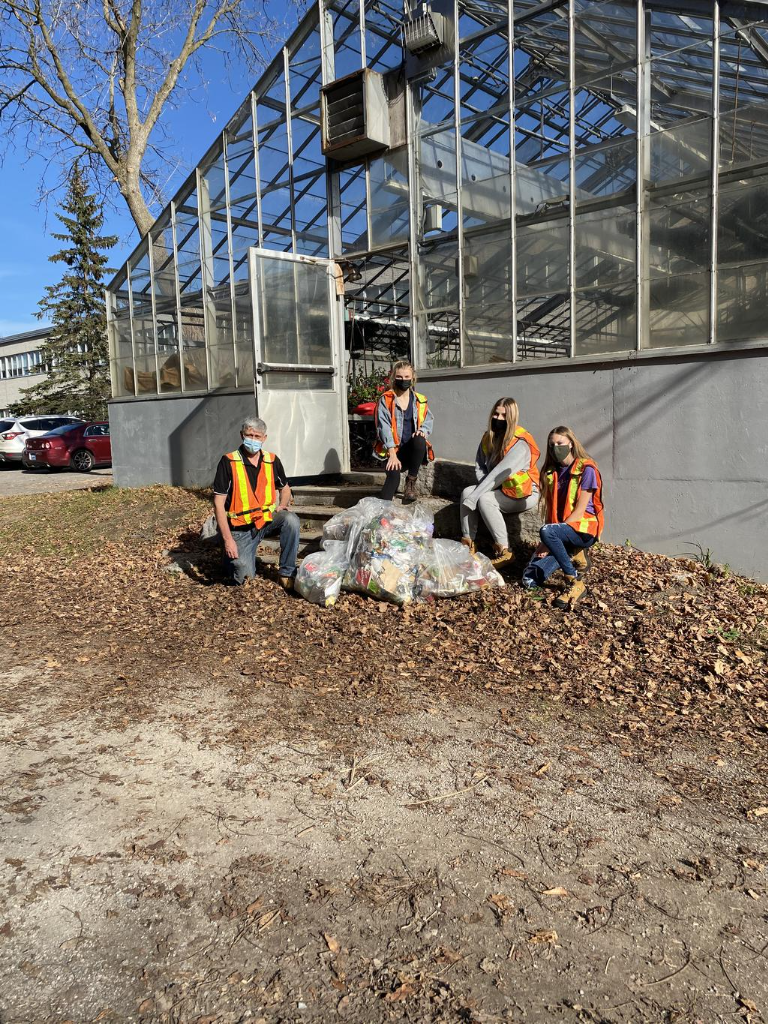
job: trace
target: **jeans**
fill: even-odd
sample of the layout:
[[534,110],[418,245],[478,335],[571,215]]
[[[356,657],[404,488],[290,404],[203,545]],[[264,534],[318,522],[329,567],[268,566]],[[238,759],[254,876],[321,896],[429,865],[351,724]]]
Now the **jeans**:
[[261,529],[252,528],[231,531],[238,550],[238,557],[233,560],[224,554],[225,567],[228,571],[230,582],[236,585],[243,584],[246,578],[256,576],[256,553],[259,545],[264,537],[279,534],[280,548],[279,576],[292,577],[296,574],[296,562],[300,536],[300,520],[296,514],[287,510],[282,510],[274,514],[271,522],[265,523]]
[[480,498],[476,509],[470,509],[463,505],[464,499],[475,490],[475,486],[469,486],[462,491],[460,506],[460,518],[462,535],[474,540],[477,533],[479,518],[482,518],[492,536],[494,543],[500,548],[508,548],[509,543],[507,525],[504,518],[504,514],[520,514],[536,506],[538,502],[538,492],[534,493],[526,498],[518,499],[510,498],[499,488],[485,492]]
[[[397,454],[402,466],[410,477],[416,478],[420,467],[425,459],[427,451],[426,439],[420,436],[414,435],[407,442],[398,448]],[[392,500],[398,488],[402,470],[387,470],[385,482],[380,492],[379,497],[384,500]]]
[[564,575],[573,577],[578,576],[569,556],[577,551],[591,547],[596,541],[594,536],[578,532],[568,525],[563,523],[545,524],[540,530],[540,540],[549,550],[550,554],[532,558],[522,576],[523,587],[532,587],[541,584],[558,569],[562,569]]

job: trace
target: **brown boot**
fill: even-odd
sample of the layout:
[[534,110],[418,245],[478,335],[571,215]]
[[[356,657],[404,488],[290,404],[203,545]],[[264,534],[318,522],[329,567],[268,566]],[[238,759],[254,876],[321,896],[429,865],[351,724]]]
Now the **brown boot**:
[[499,545],[494,545],[493,550],[493,555],[491,559],[492,565],[497,569],[512,563],[514,560],[514,554],[506,547]]
[[553,606],[563,610],[573,610],[577,602],[583,595],[586,588],[584,582],[577,577],[571,577],[565,576],[567,588],[564,592],[558,599],[554,601]]
[[279,576],[278,579],[279,583],[283,590],[289,592],[294,590],[294,577]]
[[469,552],[472,554],[476,554],[476,545],[474,540],[464,535],[461,539],[461,544],[468,548]]
[[578,569],[580,573],[588,571],[591,567],[591,558],[588,549],[581,549],[571,556],[571,561],[574,567]]
[[402,500],[403,504],[409,504],[416,501],[416,477],[407,476],[406,478]]

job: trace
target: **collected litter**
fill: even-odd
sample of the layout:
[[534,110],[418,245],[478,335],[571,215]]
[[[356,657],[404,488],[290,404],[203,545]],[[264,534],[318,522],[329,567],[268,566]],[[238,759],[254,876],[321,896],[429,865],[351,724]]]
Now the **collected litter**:
[[434,519],[429,509],[419,503],[406,507],[376,498],[364,498],[353,507],[345,510],[330,519],[324,528],[322,550],[305,558],[296,578],[296,590],[309,601],[327,606],[335,604],[341,590],[352,590],[401,605],[456,596],[490,587],[504,587],[504,581],[485,556],[471,553],[465,546],[455,541],[434,538]]

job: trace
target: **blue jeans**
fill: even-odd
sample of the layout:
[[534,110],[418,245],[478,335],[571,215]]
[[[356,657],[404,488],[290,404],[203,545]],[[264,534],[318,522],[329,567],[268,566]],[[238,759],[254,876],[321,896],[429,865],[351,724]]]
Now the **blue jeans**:
[[563,523],[545,524],[540,530],[540,540],[549,550],[550,554],[532,558],[524,571],[521,582],[526,588],[540,585],[559,568],[567,576],[578,576],[569,556],[577,550],[586,549],[592,546],[596,540],[594,536],[578,532],[568,525]]
[[266,523],[261,529],[233,530],[232,535],[238,550],[238,558],[233,560],[224,554],[225,567],[228,571],[231,583],[238,585],[244,583],[245,579],[256,575],[256,555],[257,549],[263,538],[278,533],[280,541],[280,549],[279,576],[292,577],[296,574],[296,561],[300,537],[300,520],[296,514],[287,510],[283,510],[275,513],[271,522]]

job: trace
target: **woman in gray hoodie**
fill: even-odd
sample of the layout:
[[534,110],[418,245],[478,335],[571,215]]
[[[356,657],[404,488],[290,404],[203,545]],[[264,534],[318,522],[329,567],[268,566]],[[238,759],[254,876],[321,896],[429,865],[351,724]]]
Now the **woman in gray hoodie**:
[[517,402],[512,397],[504,397],[495,402],[491,410],[487,428],[478,447],[475,464],[476,485],[465,488],[462,493],[460,513],[463,543],[474,552],[479,516],[483,519],[494,541],[492,562],[496,568],[512,563],[514,556],[509,549],[508,533],[504,513],[520,513],[536,506],[539,495],[539,473],[536,465],[540,452],[532,435],[519,425],[519,411]]

